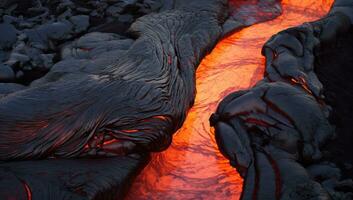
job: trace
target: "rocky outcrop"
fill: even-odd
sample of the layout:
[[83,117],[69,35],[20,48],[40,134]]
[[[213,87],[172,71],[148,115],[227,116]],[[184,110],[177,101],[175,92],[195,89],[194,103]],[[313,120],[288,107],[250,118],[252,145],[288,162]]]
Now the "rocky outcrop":
[[61,57],[59,49],[66,44],[88,32],[93,32],[97,31],[124,34],[133,22],[138,18],[149,13],[158,11],[163,9],[163,2],[159,0],[113,1],[108,0],[98,1],[75,1],[65,0],[43,1],[30,0],[25,2],[13,0],[0,1],[0,30],[1,34],[0,43],[0,61],[13,70],[14,75],[4,77],[0,75],[0,82],[14,82],[24,84],[28,84],[34,80],[39,78],[46,74]]
[[[331,51],[330,62],[339,64],[334,65],[318,62],[328,60],[324,56],[328,46],[337,46],[336,40],[343,37],[349,38],[351,32],[353,7],[349,1],[337,1],[328,16],[320,20],[282,31],[271,38],[264,46],[262,52],[266,59],[266,65],[265,78],[250,90],[235,92],[224,99],[210,119],[211,125],[215,127],[216,133],[216,140],[220,150],[230,161],[231,165],[235,167],[245,180],[241,199],[353,199],[353,180],[344,180],[341,169],[327,156],[327,144],[335,135],[334,125],[328,120],[332,110],[324,94],[328,91],[333,91],[332,86],[338,82],[332,82],[331,74],[338,79],[337,74],[349,69],[352,65],[347,58],[337,61],[335,50]],[[347,43],[345,47],[346,55],[351,53],[352,43]],[[344,107],[352,106],[346,100]],[[334,66],[342,70],[333,69]]]
[[[231,31],[258,22],[235,17],[230,18],[235,7],[228,4],[226,0],[210,0],[146,1],[90,1],[83,3],[79,1],[37,1],[24,3],[12,0],[1,2],[6,9],[1,9],[3,22],[9,34],[0,41],[4,47],[0,53],[2,61],[8,72],[1,82],[11,82],[0,84],[0,186],[1,197],[24,199],[111,199],[122,198],[134,178],[148,162],[149,152],[163,150],[169,146],[174,132],[182,125],[195,97],[195,71],[200,61],[223,35]],[[272,11],[276,11],[265,19],[277,16],[281,12],[277,1],[273,1],[265,6],[275,6]],[[26,10],[33,11],[29,16]],[[13,82],[26,84],[22,86]]]

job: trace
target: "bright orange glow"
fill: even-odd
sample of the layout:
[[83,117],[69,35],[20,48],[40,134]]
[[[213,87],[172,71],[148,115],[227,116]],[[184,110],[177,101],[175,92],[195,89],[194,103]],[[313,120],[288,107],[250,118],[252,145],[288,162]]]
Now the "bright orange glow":
[[120,142],[119,140],[115,139],[110,139],[112,140],[104,141],[102,145],[103,146],[115,143]]
[[140,130],[134,129],[130,130],[121,130],[121,132],[130,133],[135,133],[139,131]]
[[286,0],[282,1],[283,9],[283,14],[274,20],[249,27],[222,40],[215,48],[202,62],[197,71],[197,94],[194,106],[189,113],[184,125],[174,137],[172,145],[164,152],[154,154],[151,162],[137,178],[132,187],[127,198],[132,200],[175,199],[239,199],[242,189],[242,180],[226,159],[218,151],[208,120],[210,116],[215,110],[220,100],[230,93],[239,90],[249,88],[262,78],[264,70],[264,59],[261,55],[261,49],[264,43],[274,34],[284,29],[298,25],[302,23],[318,19],[328,12],[333,0]]

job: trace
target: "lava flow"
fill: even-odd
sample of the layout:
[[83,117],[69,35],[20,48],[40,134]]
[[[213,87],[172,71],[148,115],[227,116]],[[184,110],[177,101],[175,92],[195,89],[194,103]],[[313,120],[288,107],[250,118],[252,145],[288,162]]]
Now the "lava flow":
[[249,88],[262,78],[264,70],[264,58],[261,54],[261,49],[264,43],[274,34],[287,28],[318,19],[328,12],[333,0],[282,0],[283,14],[274,20],[251,26],[233,34],[219,42],[212,52],[201,63],[197,72],[197,94],[194,107],[190,111],[184,125],[174,136],[172,145],[164,152],[153,154],[151,162],[137,178],[129,192],[127,199],[199,199],[239,199],[242,189],[242,180],[234,168],[230,166],[228,161],[220,154],[209,126],[209,117],[215,110],[220,100],[230,93],[235,91]]

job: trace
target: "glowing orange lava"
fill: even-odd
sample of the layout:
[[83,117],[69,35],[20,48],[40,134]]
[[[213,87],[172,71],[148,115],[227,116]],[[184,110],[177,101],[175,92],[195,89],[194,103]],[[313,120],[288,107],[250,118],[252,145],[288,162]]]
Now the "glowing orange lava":
[[262,78],[264,70],[264,59],[261,55],[261,49],[264,43],[274,34],[284,29],[318,19],[328,12],[333,0],[282,0],[283,14],[274,20],[248,27],[222,40],[202,62],[197,70],[197,94],[194,107],[190,111],[183,127],[174,136],[172,145],[164,152],[154,154],[151,162],[143,171],[135,181],[126,199],[140,200],[163,199],[239,199],[242,189],[242,180],[235,170],[219,152],[209,126],[208,118],[215,110],[220,100],[230,93],[239,90],[249,88]]

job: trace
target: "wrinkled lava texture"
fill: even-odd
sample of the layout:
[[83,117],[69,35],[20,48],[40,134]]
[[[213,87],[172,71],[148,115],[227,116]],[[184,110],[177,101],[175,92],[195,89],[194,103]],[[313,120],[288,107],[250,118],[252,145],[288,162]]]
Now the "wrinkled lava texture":
[[[109,199],[123,196],[134,177],[147,162],[150,151],[161,151],[167,148],[171,142],[173,133],[182,126],[188,111],[194,103],[195,93],[195,72],[201,60],[214,46],[221,37],[230,32],[260,21],[271,19],[280,14],[280,5],[275,1],[268,3],[248,2],[249,6],[235,5],[229,6],[225,0],[157,1],[157,8],[141,12],[144,8],[153,7],[150,1],[129,1],[104,3],[91,1],[87,5],[79,2],[56,1],[50,6],[47,2],[36,1],[26,4],[12,0],[3,2],[1,29],[7,31],[0,40],[2,65],[0,108],[0,160],[4,161],[1,165],[1,193],[3,198],[22,198],[47,199],[53,196],[58,199],[69,198]],[[116,19],[132,25],[124,32],[106,33],[94,32],[98,30],[107,31],[107,27],[98,26],[97,19],[107,14],[111,18],[107,21],[101,21],[102,25],[113,26]],[[44,66],[48,73],[32,82],[28,77],[39,66]],[[267,15],[255,18],[260,6]],[[137,15],[127,17],[126,12],[138,9]],[[110,166],[106,170],[102,170],[103,162]],[[241,14],[251,12],[252,16],[247,17]],[[23,86],[16,84],[21,82],[28,85]],[[27,9],[33,13],[26,14]]]
[[329,14],[319,20],[286,29],[272,36],[262,48],[262,54],[266,57],[264,78],[251,88],[234,92],[223,99],[210,119],[211,126],[215,128],[215,136],[218,147],[223,154],[237,170],[244,180],[240,199],[353,199],[353,182],[349,175],[351,166],[351,154],[349,156],[351,133],[348,123],[350,117],[346,114],[351,106],[350,89],[351,82],[347,78],[351,73],[351,61],[352,51],[351,34],[353,23],[353,2],[345,0],[336,0]]
[[204,58],[196,73],[197,93],[194,107],[190,111],[183,127],[174,135],[172,144],[165,152],[154,154],[151,162],[142,172],[134,183],[128,195],[129,199],[161,199],[166,196],[172,199],[185,199],[202,198],[207,199],[211,196],[215,199],[239,199],[242,189],[242,178],[234,170],[219,152],[209,125],[208,118],[215,109],[220,100],[234,91],[250,88],[258,81],[262,79],[264,71],[264,58],[261,54],[261,49],[264,43],[274,34],[284,29],[310,21],[316,20],[326,15],[333,1],[316,1],[290,0],[282,2],[283,11],[282,15],[273,20],[251,26],[231,35],[219,42],[210,54]]
[[[209,117],[223,98],[235,91],[251,88],[263,78],[265,61],[260,49],[271,36],[284,29],[321,18],[328,12],[333,0],[282,0],[281,5],[275,1],[229,1],[228,5],[223,0],[129,1],[90,1],[89,5],[78,1],[59,1],[47,10],[38,5],[27,18],[32,20],[26,21],[10,16],[13,11],[15,16],[26,11],[31,6],[20,2],[18,7],[10,8],[17,0],[9,0],[0,3],[0,7],[5,5],[9,9],[0,9],[3,20],[0,29],[8,31],[10,36],[0,40],[1,49],[0,88],[0,161],[0,197],[19,199],[119,199],[127,194],[127,199],[219,199],[239,199],[243,189],[243,180],[219,151],[208,121]],[[327,103],[333,103],[334,111],[332,122],[338,124],[338,132],[343,137],[331,146],[333,152],[343,144],[349,150],[347,140],[351,139],[349,124],[351,117],[345,108],[339,106],[351,100],[351,94],[343,93],[353,87],[345,84],[349,77],[347,62],[335,62],[337,56],[348,57],[351,51],[346,51],[347,47],[352,47],[349,37],[341,36],[337,45],[344,53],[333,52],[331,47],[324,48],[315,62],[325,63],[317,72],[320,81],[327,87],[326,94],[333,93]],[[333,84],[331,77],[327,77],[332,65],[341,67],[333,77],[338,83]],[[335,152],[337,162],[343,159],[350,159],[347,154]],[[55,22],[46,19],[55,10]]]

